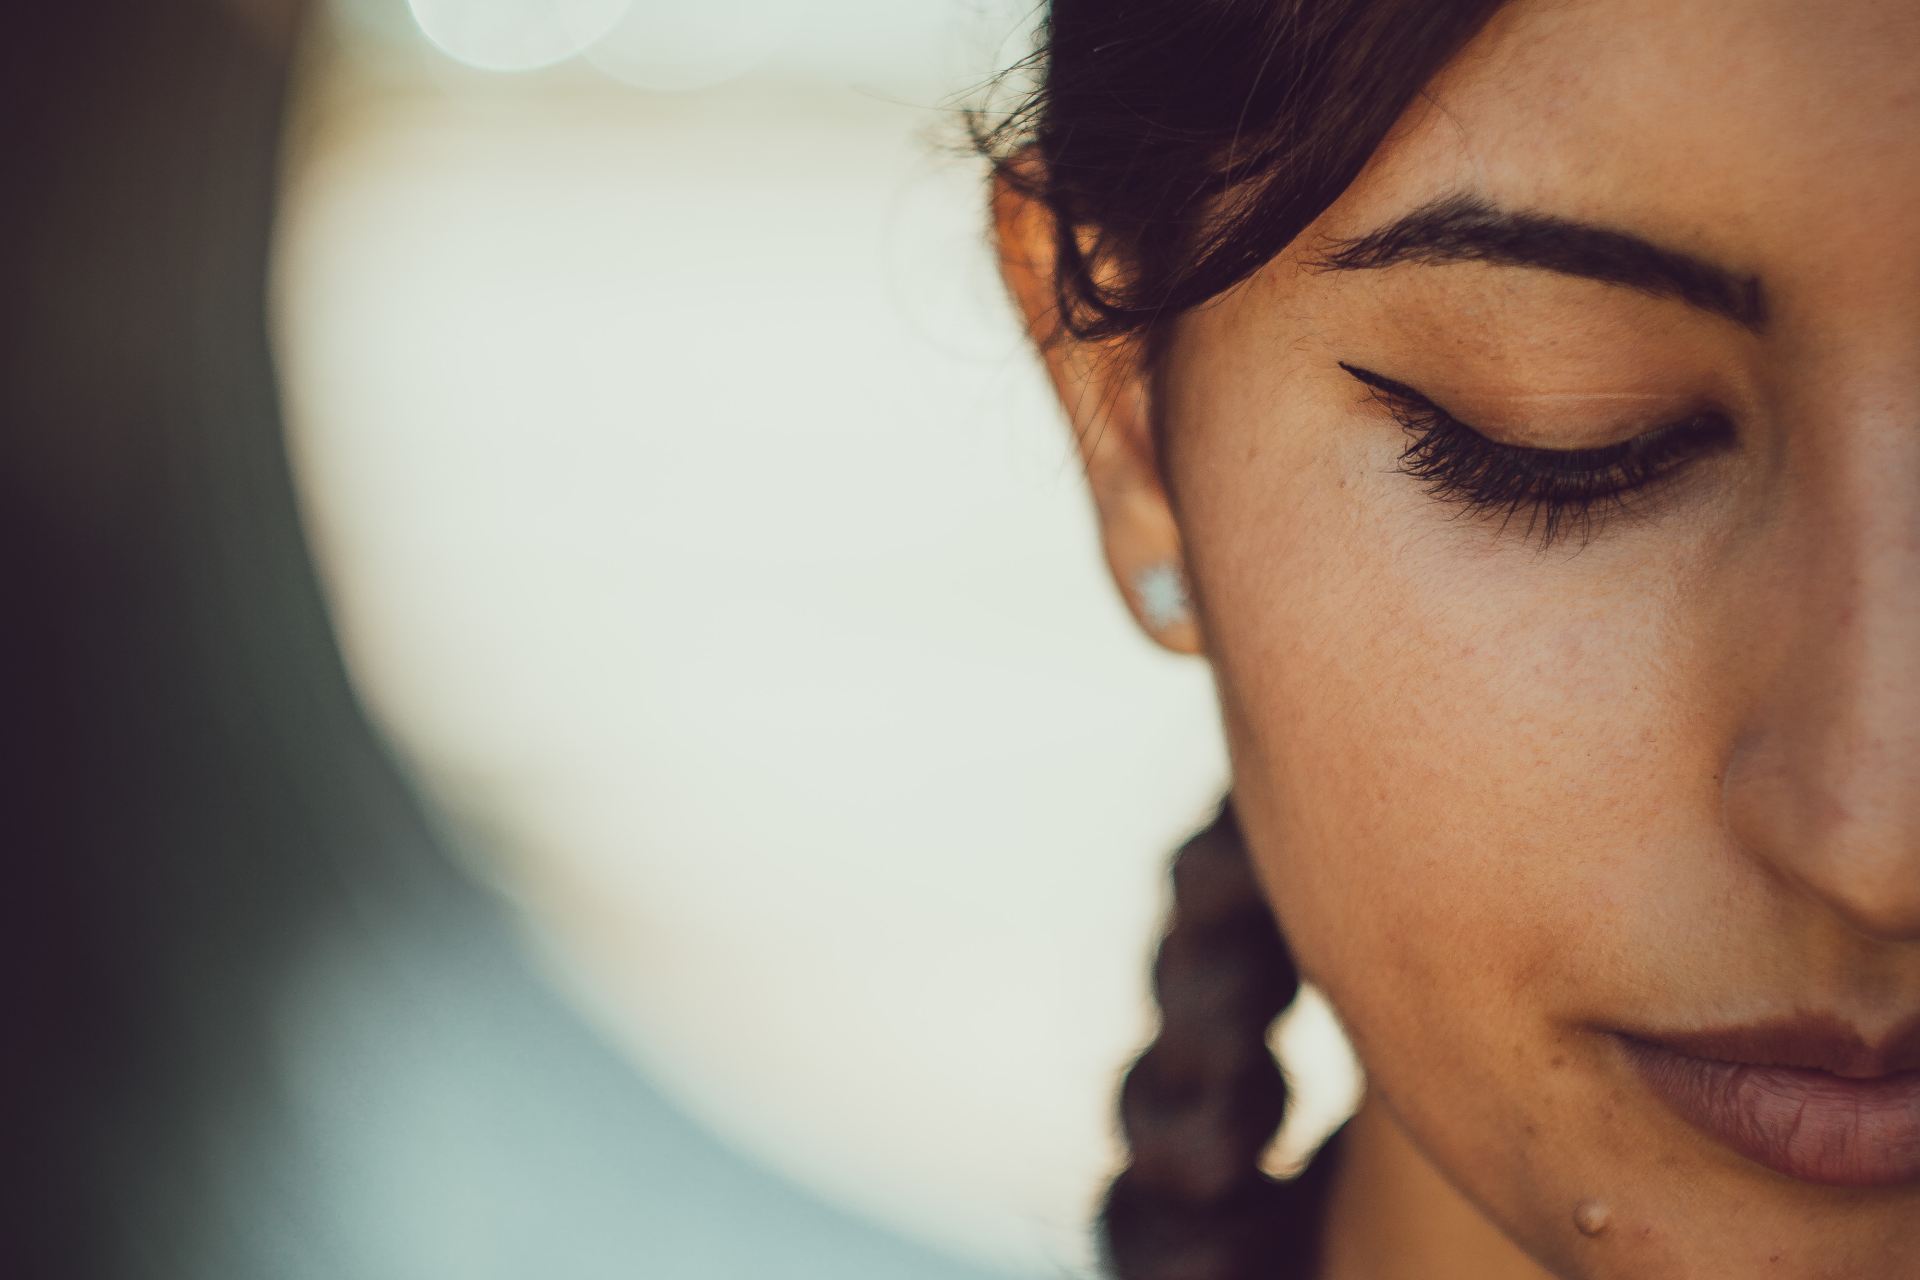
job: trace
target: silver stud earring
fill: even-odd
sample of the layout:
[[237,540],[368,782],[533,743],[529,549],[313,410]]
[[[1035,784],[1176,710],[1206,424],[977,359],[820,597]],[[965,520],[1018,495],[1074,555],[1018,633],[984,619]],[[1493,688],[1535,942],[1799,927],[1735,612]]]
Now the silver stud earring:
[[1167,559],[1137,571],[1133,579],[1134,590],[1141,610],[1151,628],[1157,632],[1190,622],[1192,618],[1189,596],[1184,575],[1178,563]]

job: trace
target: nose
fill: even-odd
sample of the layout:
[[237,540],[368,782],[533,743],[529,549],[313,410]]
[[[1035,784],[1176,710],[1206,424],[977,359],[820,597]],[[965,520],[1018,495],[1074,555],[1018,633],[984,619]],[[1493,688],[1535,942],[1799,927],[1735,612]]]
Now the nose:
[[1792,518],[1773,521],[1763,590],[1755,593],[1753,608],[1770,616],[1747,617],[1749,654],[1761,654],[1742,726],[1723,773],[1722,794],[1727,827],[1740,846],[1861,934],[1880,940],[1920,940],[1920,518],[1920,451],[1910,430],[1899,447],[1862,460],[1850,476],[1798,494]]

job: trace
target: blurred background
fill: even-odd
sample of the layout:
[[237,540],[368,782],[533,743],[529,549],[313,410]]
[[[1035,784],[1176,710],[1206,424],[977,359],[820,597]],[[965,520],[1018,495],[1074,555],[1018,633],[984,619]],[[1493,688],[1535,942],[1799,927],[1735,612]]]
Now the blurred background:
[[[118,0],[27,16],[5,56],[13,338],[6,344],[7,516],[29,555],[14,583],[19,873],[9,936],[23,999],[14,1048],[20,1276],[1016,1278],[1091,1275],[1090,1215],[1119,1155],[1110,1119],[1117,1076],[1150,1031],[1146,979],[1170,850],[1218,801],[1227,773],[1203,665],[1163,655],[1135,633],[1105,577],[1071,444],[999,286],[985,232],[985,184],[958,112],[1031,48],[1036,12],[1013,0]],[[1353,1067],[1324,1007],[1305,999],[1277,1038],[1303,1097],[1273,1163],[1283,1166],[1352,1106]]]

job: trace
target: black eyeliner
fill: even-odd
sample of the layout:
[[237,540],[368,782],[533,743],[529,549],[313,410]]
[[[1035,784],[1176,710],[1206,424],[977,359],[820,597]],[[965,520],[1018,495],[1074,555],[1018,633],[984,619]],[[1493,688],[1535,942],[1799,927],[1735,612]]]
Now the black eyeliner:
[[1528,512],[1527,536],[1541,528],[1541,550],[1552,544],[1572,522],[1580,526],[1583,545],[1593,537],[1598,519],[1633,509],[1666,480],[1684,470],[1688,461],[1731,436],[1731,424],[1718,415],[1695,415],[1607,446],[1562,450],[1503,444],[1465,423],[1413,387],[1341,360],[1338,367],[1366,387],[1410,437],[1395,469],[1422,482],[1432,497],[1459,505],[1462,514],[1501,515],[1501,530],[1521,511]]

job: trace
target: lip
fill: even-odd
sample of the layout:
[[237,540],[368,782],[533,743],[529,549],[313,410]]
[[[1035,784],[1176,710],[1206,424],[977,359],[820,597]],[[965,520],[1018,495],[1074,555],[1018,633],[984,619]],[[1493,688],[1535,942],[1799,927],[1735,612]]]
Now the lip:
[[1920,1181],[1920,1018],[1873,1044],[1837,1018],[1809,1016],[1741,1027],[1673,1033],[1613,1032],[1647,1087],[1683,1119],[1745,1157],[1786,1176],[1816,1184],[1853,1187],[1888,1186]]

